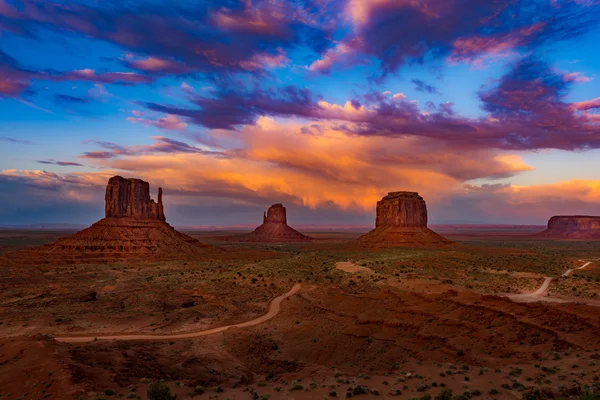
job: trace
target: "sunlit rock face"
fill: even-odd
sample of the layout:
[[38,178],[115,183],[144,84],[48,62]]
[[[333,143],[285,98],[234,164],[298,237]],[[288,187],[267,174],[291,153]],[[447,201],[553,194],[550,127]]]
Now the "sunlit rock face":
[[376,215],[376,228],[359,238],[359,242],[372,246],[380,247],[399,246],[413,247],[446,245],[451,243],[450,241],[427,228],[428,215],[425,200],[415,192],[399,191],[390,193],[377,202]]
[[381,200],[377,202],[376,227],[384,226],[393,227],[427,227],[427,209],[425,201],[417,192],[402,192],[391,192]]
[[600,216],[584,216],[577,215],[573,216],[553,216],[548,222],[547,229],[539,234],[541,236],[572,239],[600,239]]
[[287,224],[287,220],[286,209],[282,204],[275,204],[269,207],[268,211],[264,214],[263,223],[278,223]]
[[107,185],[105,197],[105,216],[108,218],[116,218],[129,217],[137,219],[165,221],[164,209],[162,202],[162,188],[158,188],[158,203],[156,203],[150,198],[149,183],[142,180],[133,178],[127,179],[120,176],[113,176],[109,181]]
[[119,176],[111,177],[106,187],[105,202],[105,217],[91,226],[73,235],[61,238],[51,244],[10,254],[11,259],[23,263],[54,263],[58,264],[103,263],[175,259],[198,259],[221,250],[214,247],[203,244],[195,239],[176,230],[165,221],[164,209],[162,199],[162,189],[158,189],[158,204],[150,198],[149,183],[139,179],[126,179]]

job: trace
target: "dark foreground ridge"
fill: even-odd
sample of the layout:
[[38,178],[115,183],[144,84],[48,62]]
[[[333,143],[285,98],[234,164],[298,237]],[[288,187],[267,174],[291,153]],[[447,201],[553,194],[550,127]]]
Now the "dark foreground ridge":
[[415,192],[398,191],[390,193],[377,202],[376,221],[376,228],[357,239],[363,243],[379,246],[406,246],[411,247],[444,245],[453,243],[428,228],[427,227],[428,216],[425,200]]

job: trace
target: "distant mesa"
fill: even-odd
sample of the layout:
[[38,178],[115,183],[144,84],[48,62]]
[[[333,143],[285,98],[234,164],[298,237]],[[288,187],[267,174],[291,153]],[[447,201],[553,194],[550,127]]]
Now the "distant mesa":
[[274,204],[263,214],[263,224],[250,233],[242,235],[237,235],[226,238],[226,240],[245,242],[305,242],[313,240],[313,238],[306,236],[287,225],[287,217],[286,208],[281,204]]
[[166,222],[162,197],[162,187],[158,191],[158,203],[149,197],[149,183],[139,179],[126,179],[119,176],[111,177],[106,188],[105,203],[105,218],[95,223],[91,226],[73,235],[59,239],[53,243],[29,250],[6,254],[9,258],[40,263],[104,263],[128,260],[186,259],[205,254],[208,249],[214,249],[214,247],[206,245],[187,235],[180,233]]
[[368,244],[379,246],[407,246],[411,247],[445,245],[452,242],[427,228],[428,217],[425,200],[415,192],[391,192],[381,200],[377,202],[376,217],[376,228],[360,237],[358,241]]
[[553,216],[548,222],[547,229],[537,235],[541,237],[583,240],[600,240],[600,216],[583,216],[578,215],[574,216]]

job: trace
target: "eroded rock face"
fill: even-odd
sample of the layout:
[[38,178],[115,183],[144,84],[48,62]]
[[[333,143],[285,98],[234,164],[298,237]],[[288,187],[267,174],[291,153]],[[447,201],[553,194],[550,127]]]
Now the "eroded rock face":
[[600,239],[600,216],[554,216],[549,220],[546,231],[540,233],[541,236],[558,237],[573,239]]
[[359,242],[378,247],[397,246],[417,247],[424,246],[444,246],[453,243],[426,227],[428,219],[426,204],[423,198],[415,192],[403,192],[391,192],[381,200],[377,202],[376,217],[376,228],[358,238]]
[[576,231],[580,230],[593,231],[598,231],[600,234],[600,216],[553,216],[548,223],[548,229],[559,231]]
[[415,192],[391,192],[381,200],[377,202],[376,221],[376,227],[427,227],[427,210],[425,200]]
[[264,214],[263,223],[276,223],[287,224],[286,208],[281,204],[275,204],[269,207],[268,211]]
[[105,216],[114,218],[129,217],[144,220],[156,220],[165,221],[164,210],[162,202],[162,188],[159,188],[158,195],[158,203],[156,203],[150,198],[149,187],[149,183],[139,179],[126,179],[119,176],[111,177],[106,188],[105,203]]
[[248,234],[234,236],[226,238],[226,240],[245,242],[301,242],[313,240],[311,237],[306,236],[287,225],[287,221],[286,208],[281,204],[274,204],[263,214],[263,224],[258,227],[252,232]]
[[[53,243],[12,253],[11,257],[18,263],[47,264],[67,264],[129,262],[144,262],[149,260],[196,259],[212,253],[220,253],[219,249],[201,243],[197,240],[176,230],[165,221],[162,199],[162,189],[158,189],[158,203],[154,202],[149,196],[149,183],[139,179],[126,179],[119,176],[111,177],[106,188],[105,207],[106,217],[87,228],[70,236],[62,237]],[[84,301],[94,301],[95,295],[89,294],[89,299]]]

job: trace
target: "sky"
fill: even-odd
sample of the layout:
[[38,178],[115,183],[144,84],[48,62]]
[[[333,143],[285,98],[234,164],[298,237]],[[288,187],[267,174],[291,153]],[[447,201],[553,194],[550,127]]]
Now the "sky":
[[89,224],[103,217],[104,188],[110,176],[138,177],[150,182],[154,198],[158,187],[163,186],[167,221],[184,226],[260,224],[263,210],[273,203],[284,203],[291,224],[374,224],[375,203],[389,191],[418,191],[427,201],[430,223],[544,224],[553,214],[600,214],[600,0],[342,0],[68,1],[0,0],[0,224],[70,223]]

